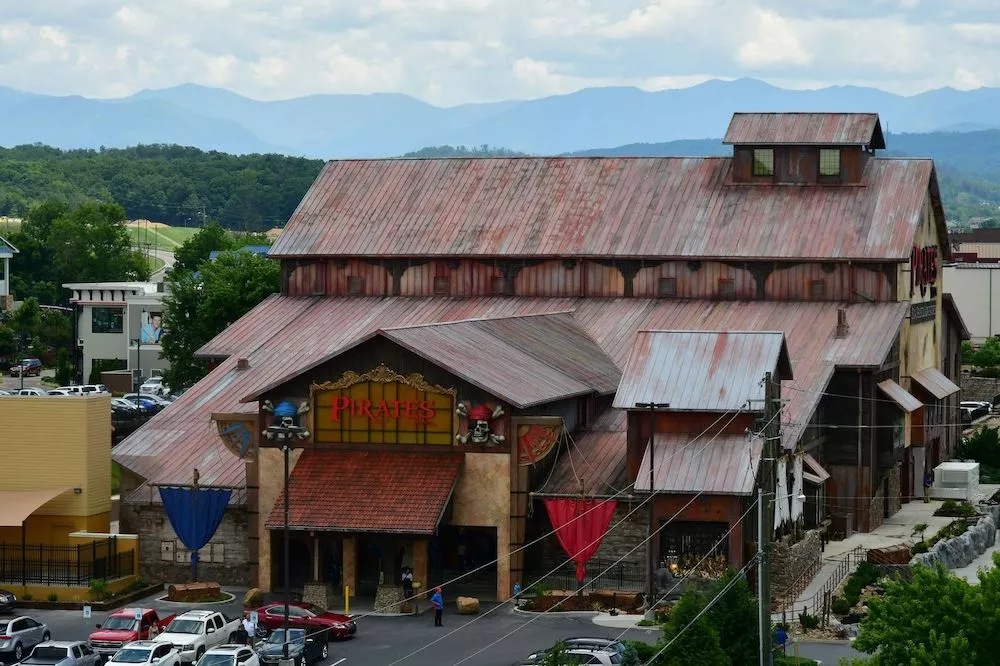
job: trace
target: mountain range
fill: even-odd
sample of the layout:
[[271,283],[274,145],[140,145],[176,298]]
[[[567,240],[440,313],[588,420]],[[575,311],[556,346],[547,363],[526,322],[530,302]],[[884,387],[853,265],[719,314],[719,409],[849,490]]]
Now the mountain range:
[[963,91],[945,88],[905,97],[872,88],[841,86],[805,91],[786,90],[751,78],[730,81],[712,80],[693,87],[652,92],[622,87],[584,89],[574,93],[529,100],[437,107],[404,94],[316,95],[280,101],[257,101],[226,90],[189,84],[158,90],[145,90],[125,98],[108,100],[40,95],[0,87],[0,109],[6,121],[0,126],[0,146],[40,143],[65,149],[133,146],[137,144],[177,144],[237,154],[274,153],[325,159],[394,156],[436,145],[491,145],[533,154],[565,154],[594,148],[722,136],[734,111],[872,111],[880,113],[884,130],[894,133],[943,132],[974,132],[999,128],[1000,87]]

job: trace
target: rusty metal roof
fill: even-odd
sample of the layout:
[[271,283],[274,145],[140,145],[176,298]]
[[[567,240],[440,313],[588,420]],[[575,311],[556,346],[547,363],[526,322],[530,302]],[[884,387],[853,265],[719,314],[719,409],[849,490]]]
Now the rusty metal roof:
[[810,145],[869,146],[876,149],[882,149],[886,147],[878,115],[874,113],[806,113],[734,113],[723,141],[724,144],[761,145]]
[[928,159],[873,159],[867,163],[863,186],[780,186],[732,184],[730,158],[478,158],[474,159],[334,161],[327,164],[290,219],[269,255],[275,257],[357,256],[364,257],[571,257],[908,260],[924,201],[932,185],[933,163]]
[[912,373],[911,379],[926,390],[932,395],[938,399],[943,399],[951,395],[960,391],[960,387],[955,384],[936,368],[930,367]]
[[[747,495],[753,492],[762,450],[762,441],[758,436],[751,439],[742,434],[731,435],[726,434],[694,441],[695,434],[655,434],[653,441],[653,465],[654,471],[653,488],[654,492],[691,494],[703,492],[709,494]],[[639,468],[640,472],[634,484],[635,491],[650,492],[650,479],[647,471],[650,466],[650,451],[647,445]]]
[[[275,322],[255,320],[256,308],[226,331],[231,356],[219,364],[209,375],[114,449],[113,459],[145,479],[160,483],[188,483],[196,467],[205,485],[239,485],[245,483],[245,463],[221,445],[211,413],[255,413],[256,405],[241,403],[241,398],[312,366],[378,331],[426,323],[505,318],[531,314],[561,314],[572,310],[574,323],[601,347],[617,367],[624,367],[636,333],[642,330],[742,330],[783,331],[796,379],[783,383],[783,397],[788,401],[783,417],[785,446],[796,443],[837,364],[849,367],[879,366],[896,338],[908,305],[904,303],[842,305],[836,303],[675,301],[658,299],[384,298],[296,298],[278,295],[258,308],[268,308]],[[834,339],[838,307],[846,308],[850,331],[846,338]],[[237,358],[247,358],[249,369],[236,369]],[[584,451],[589,434],[576,443]],[[567,367],[562,370],[584,383],[577,375]]]
[[610,409],[601,414],[594,424],[570,440],[568,446],[556,452],[557,458],[550,476],[538,490],[538,494],[579,494],[590,497],[611,496],[618,495],[631,484],[627,477],[626,454],[627,411]]
[[570,313],[545,315],[534,315],[450,323],[439,323],[381,330],[380,334],[448,371],[516,407],[523,408],[585,394],[611,394],[622,374],[611,358],[578,327]]
[[887,396],[908,413],[911,413],[923,406],[923,403],[907,391],[892,379],[888,379],[878,383],[878,388]]
[[616,409],[635,409],[638,403],[668,403],[670,411],[723,412],[745,409],[762,412],[765,390],[762,381],[766,373],[773,372],[775,381],[793,379],[783,332],[725,331],[641,331],[636,334],[613,404]]

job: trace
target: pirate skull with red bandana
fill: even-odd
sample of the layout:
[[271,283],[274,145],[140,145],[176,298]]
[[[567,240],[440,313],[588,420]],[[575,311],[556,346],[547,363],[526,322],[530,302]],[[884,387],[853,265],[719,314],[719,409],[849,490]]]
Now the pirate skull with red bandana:
[[469,431],[464,434],[457,435],[456,439],[462,444],[470,443],[480,445],[501,445],[505,440],[504,436],[492,432],[492,423],[505,413],[503,409],[499,404],[492,410],[488,407],[481,404],[468,408],[465,403],[459,403],[456,411],[459,415],[468,419]]

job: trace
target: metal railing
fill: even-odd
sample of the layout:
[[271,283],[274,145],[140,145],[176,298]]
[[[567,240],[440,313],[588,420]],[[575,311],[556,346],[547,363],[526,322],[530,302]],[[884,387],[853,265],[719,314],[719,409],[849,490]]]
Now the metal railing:
[[809,585],[812,582],[822,569],[823,561],[822,557],[818,557],[809,564],[809,565],[796,579],[772,598],[772,611],[779,611],[788,607],[794,603],[798,597]]
[[[646,589],[645,566],[624,562],[617,563],[613,560],[591,559],[586,565],[587,573],[584,583],[585,591],[604,590],[612,590],[632,592],[641,592]],[[560,589],[575,590],[579,588],[576,577],[575,565],[565,565],[552,575],[546,578],[545,583],[547,587]],[[592,577],[592,572],[598,575]]]
[[0,543],[0,581],[5,583],[87,587],[96,580],[106,580],[135,575],[134,556],[132,550],[119,552],[116,537],[73,546],[57,546],[45,544],[23,544]]
[[784,607],[780,609],[783,614],[787,611],[792,611],[796,614],[806,612],[818,616],[824,608],[824,604],[845,579],[857,568],[860,563],[866,561],[867,551],[863,546],[859,546],[841,556],[825,558],[820,570],[828,567],[829,575],[821,587],[816,593],[805,599],[791,599]]

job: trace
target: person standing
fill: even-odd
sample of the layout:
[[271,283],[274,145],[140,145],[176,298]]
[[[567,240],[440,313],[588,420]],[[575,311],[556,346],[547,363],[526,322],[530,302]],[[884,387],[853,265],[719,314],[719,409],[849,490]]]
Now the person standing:
[[431,600],[434,610],[435,623],[434,626],[439,627],[443,626],[442,616],[443,614],[443,598],[440,586],[434,588],[434,593],[431,598]]
[[252,646],[254,642],[256,634],[256,625],[253,621],[250,615],[246,615],[242,622],[243,629],[247,636],[246,640],[248,645]]
[[401,581],[405,600],[410,601],[413,597],[413,577],[412,570],[408,567],[404,567]]

